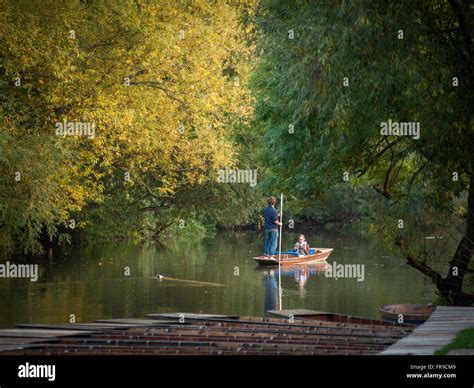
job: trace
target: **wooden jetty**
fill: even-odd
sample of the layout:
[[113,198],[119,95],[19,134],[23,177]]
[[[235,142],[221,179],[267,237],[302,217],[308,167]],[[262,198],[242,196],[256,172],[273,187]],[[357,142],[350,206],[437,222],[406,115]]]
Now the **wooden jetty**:
[[297,316],[287,309],[284,314],[274,318],[243,317],[232,315],[197,314],[180,313],[166,314],[150,314],[144,319],[101,319],[91,323],[59,324],[22,324],[13,329],[0,330],[0,355],[178,355],[353,355],[378,354],[409,334],[413,330],[413,326],[368,319],[364,321],[358,318],[322,312],[298,311]]
[[[425,323],[413,330],[411,334],[401,339],[380,354],[385,355],[433,355],[435,351],[450,343],[455,337],[458,332],[467,328],[474,327],[474,307],[462,307],[438,306]],[[467,351],[453,351],[448,354],[465,354]]]

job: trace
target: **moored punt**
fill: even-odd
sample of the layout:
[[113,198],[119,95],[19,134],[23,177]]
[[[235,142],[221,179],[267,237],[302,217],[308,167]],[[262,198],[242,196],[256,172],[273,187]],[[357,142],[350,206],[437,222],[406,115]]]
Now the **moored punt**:
[[[353,322],[349,319],[333,320],[329,321],[300,319],[245,317],[230,315],[198,314],[179,313],[171,314],[148,314],[147,319],[129,319],[101,320],[95,324],[75,324],[70,326],[72,330],[65,330],[69,324],[52,325],[40,324],[27,324],[12,330],[0,330],[0,355],[139,355],[170,355],[174,354],[189,355],[262,355],[373,354],[378,354],[411,332],[411,326],[372,321],[362,322]],[[86,330],[94,327],[94,331]]]
[[[316,250],[315,254],[299,257],[295,255],[286,253],[281,253],[281,264],[285,265],[308,264],[320,262],[326,260],[332,252],[334,250],[331,248],[321,248]],[[259,256],[253,258],[259,265],[271,266],[275,266],[279,265],[279,256],[277,253],[272,260],[265,256]]]
[[383,319],[394,322],[398,322],[401,317],[405,323],[409,323],[418,325],[426,321],[435,310],[436,306],[429,304],[430,305],[418,304],[395,304],[393,305],[382,306],[380,309],[381,314]]
[[403,323],[393,322],[387,323],[386,321],[375,319],[334,313],[322,311],[318,311],[302,309],[295,309],[293,310],[271,310],[267,312],[270,316],[281,317],[289,319],[313,320],[326,322],[349,323],[353,324],[376,325],[386,326],[391,324],[395,324],[399,327],[415,327],[408,323]]

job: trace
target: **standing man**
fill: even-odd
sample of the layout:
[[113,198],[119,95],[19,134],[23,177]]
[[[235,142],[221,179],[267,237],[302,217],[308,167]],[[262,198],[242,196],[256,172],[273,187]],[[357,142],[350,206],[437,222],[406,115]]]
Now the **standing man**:
[[267,199],[268,205],[263,211],[265,220],[264,225],[264,256],[268,257],[273,258],[276,250],[278,237],[278,226],[283,225],[279,220],[279,214],[275,208],[276,200],[274,196],[272,196]]

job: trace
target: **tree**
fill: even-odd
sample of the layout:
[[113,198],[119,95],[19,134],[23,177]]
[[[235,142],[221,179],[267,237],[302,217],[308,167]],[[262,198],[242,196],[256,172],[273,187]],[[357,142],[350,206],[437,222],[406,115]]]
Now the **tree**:
[[[285,191],[308,204],[318,200],[327,188],[347,180],[348,184],[369,185],[381,196],[382,201],[373,207],[377,209],[378,233],[382,232],[405,253],[408,264],[430,277],[442,296],[457,304],[473,303],[473,297],[463,291],[463,283],[474,249],[474,134],[472,116],[474,80],[472,36],[473,16],[469,2],[456,0],[363,2],[287,1],[269,0],[260,2],[256,20],[261,36],[259,50],[261,54],[253,82],[257,97],[256,114],[266,140],[262,157],[270,167],[271,175],[279,180]],[[433,230],[436,218],[440,221],[452,220],[460,214],[465,228],[450,259],[446,277],[417,254],[415,233]],[[381,131],[389,123],[420,123],[419,139],[414,132],[407,136],[395,135]],[[465,197],[464,212],[457,204]]]
[[[41,251],[38,240],[44,231],[51,238],[74,227],[85,228],[103,219],[126,235],[128,225],[143,225],[149,212],[155,214],[154,221],[161,225],[159,213],[173,206],[179,193],[216,179],[216,170],[237,163],[231,126],[244,124],[251,112],[250,97],[245,85],[248,69],[246,61],[251,50],[242,37],[240,6],[222,2],[192,1],[128,1],[117,3],[96,1],[45,2],[44,1],[4,1],[0,15],[0,115],[2,126],[0,137],[0,234],[7,249],[20,246],[27,252]],[[74,134],[66,137],[71,124]],[[17,171],[21,179],[15,179]]]

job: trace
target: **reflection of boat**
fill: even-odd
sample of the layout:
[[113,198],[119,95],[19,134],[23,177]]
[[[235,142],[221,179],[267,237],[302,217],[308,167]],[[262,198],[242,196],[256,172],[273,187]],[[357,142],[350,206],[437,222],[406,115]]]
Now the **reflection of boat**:
[[[326,270],[328,263],[324,261],[321,261],[314,264],[308,264],[286,265],[281,268],[281,276],[294,276],[302,270],[300,269],[306,268],[309,275],[318,275],[322,273]],[[256,272],[261,272],[268,273],[269,270],[275,271],[278,275],[278,269],[273,267],[265,266],[259,266],[254,267]]]
[[383,319],[394,322],[398,322],[401,317],[404,323],[420,324],[427,320],[436,308],[437,307],[431,304],[426,305],[422,304],[393,304],[395,305],[382,306],[380,309]]
[[306,265],[304,264],[283,266],[279,274],[279,269],[271,266],[257,266],[254,271],[263,272],[264,276],[265,296],[265,311],[272,310],[278,310],[279,303],[278,294],[278,285],[276,279],[279,275],[282,277],[293,277],[299,287],[299,293],[301,298],[304,298],[305,294],[305,286],[311,276],[317,276],[324,272],[329,263],[324,261],[313,264]]
[[[334,250],[331,248],[321,248],[317,249],[315,254],[308,255],[301,257],[295,255],[290,253],[281,253],[281,264],[282,265],[309,264],[315,262],[322,261],[326,260],[332,252]],[[279,263],[279,256],[277,253],[273,259],[271,259],[265,256],[259,256],[253,258],[259,265],[273,266],[277,266]]]

